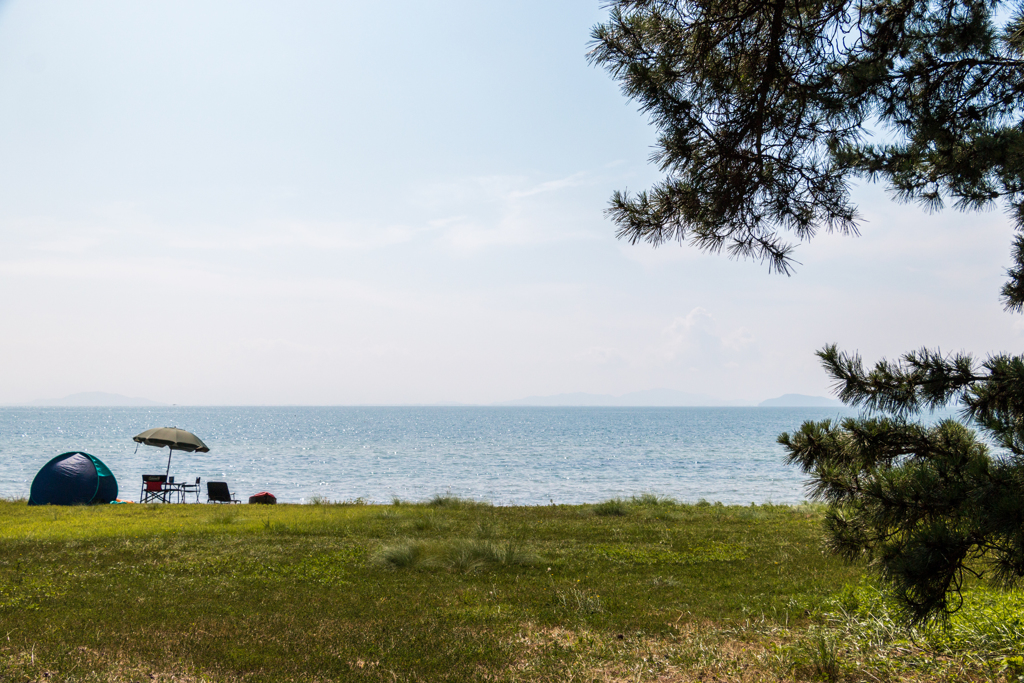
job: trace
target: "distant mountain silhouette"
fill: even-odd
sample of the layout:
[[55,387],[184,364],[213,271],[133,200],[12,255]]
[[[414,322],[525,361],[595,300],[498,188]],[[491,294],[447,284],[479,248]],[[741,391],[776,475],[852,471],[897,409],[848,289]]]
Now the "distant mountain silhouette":
[[693,394],[670,389],[654,389],[629,393],[618,396],[577,392],[545,396],[534,396],[493,404],[499,406],[546,406],[613,407],[719,407],[755,405],[749,402],[723,400],[706,394]]
[[768,399],[759,403],[758,407],[841,407],[845,404],[838,400],[819,396],[811,396],[799,394],[786,394],[777,398]]
[[38,406],[96,407],[133,407],[164,406],[165,404],[143,398],[128,397],[119,394],[103,392],[81,392],[57,399],[41,399],[33,401],[27,405]]

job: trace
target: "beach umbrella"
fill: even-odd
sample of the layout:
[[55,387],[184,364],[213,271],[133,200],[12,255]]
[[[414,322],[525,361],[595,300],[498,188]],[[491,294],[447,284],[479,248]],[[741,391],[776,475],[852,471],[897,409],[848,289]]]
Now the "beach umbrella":
[[153,428],[134,437],[133,440],[138,443],[158,447],[169,447],[169,453],[167,469],[168,476],[173,449],[188,452],[209,452],[209,448],[195,435],[190,432],[173,427]]

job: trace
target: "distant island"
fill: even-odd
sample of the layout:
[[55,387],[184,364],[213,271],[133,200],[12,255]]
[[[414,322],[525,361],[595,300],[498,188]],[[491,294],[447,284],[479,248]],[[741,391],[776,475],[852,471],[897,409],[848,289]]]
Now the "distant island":
[[167,405],[146,398],[130,397],[114,393],[100,392],[82,392],[56,399],[39,399],[26,404],[31,406],[94,407],[157,407]]
[[780,397],[766,400],[759,403],[758,407],[841,407],[845,404],[838,400],[819,396],[811,396],[799,394],[786,394]]
[[[788,394],[759,402],[721,399],[707,394],[691,393],[669,389],[652,389],[616,395],[579,392],[542,396],[534,396],[490,404],[494,406],[507,407],[521,406],[526,407],[843,407],[840,401],[826,397],[797,394]],[[133,397],[107,392],[80,392],[60,398],[38,399],[21,405],[45,407],[166,407],[167,404],[140,397]],[[438,406],[468,406],[473,404],[449,403],[439,403]]]

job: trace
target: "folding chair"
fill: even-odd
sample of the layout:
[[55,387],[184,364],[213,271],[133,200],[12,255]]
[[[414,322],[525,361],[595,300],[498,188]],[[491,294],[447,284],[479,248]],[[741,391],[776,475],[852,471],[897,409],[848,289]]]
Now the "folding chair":
[[164,484],[167,479],[166,475],[142,475],[143,484],[140,499],[140,503],[153,502],[160,502],[167,503],[169,491],[164,489]]
[[241,501],[233,497],[229,490],[227,482],[217,482],[211,481],[207,483],[208,503],[240,503]]
[[201,477],[197,477],[194,484],[185,483],[181,485],[182,499],[183,503],[185,495],[194,492],[196,495],[196,502],[199,503]]

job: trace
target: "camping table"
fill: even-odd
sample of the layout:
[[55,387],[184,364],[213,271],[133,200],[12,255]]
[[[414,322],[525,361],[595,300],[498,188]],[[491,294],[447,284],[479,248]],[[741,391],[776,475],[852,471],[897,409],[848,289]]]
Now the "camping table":
[[178,500],[177,502],[182,503],[184,502],[184,497],[186,484],[182,482],[178,483],[164,482],[161,490],[172,496],[177,496]]

